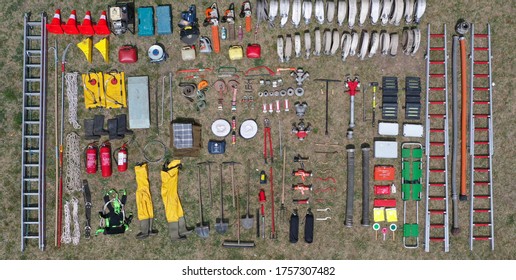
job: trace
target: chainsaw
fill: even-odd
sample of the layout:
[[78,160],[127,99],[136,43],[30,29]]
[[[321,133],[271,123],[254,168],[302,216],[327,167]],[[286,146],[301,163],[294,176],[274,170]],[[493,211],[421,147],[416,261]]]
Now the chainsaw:
[[217,6],[217,3],[213,3],[210,7],[206,9],[205,13],[206,17],[203,23],[203,26],[207,27],[207,26],[211,25],[212,34],[213,46],[215,53],[219,53],[220,51],[219,27],[219,14]]
[[240,14],[239,13],[240,18],[245,18],[245,28],[246,32],[251,32],[252,24],[252,19],[251,17],[252,13],[250,1],[244,1],[242,4],[242,6]]
[[235,38],[235,16],[234,3],[231,3],[228,9],[224,12],[224,16],[221,18],[221,22],[224,23],[228,23],[229,25],[228,30],[229,28],[229,40],[234,40]]

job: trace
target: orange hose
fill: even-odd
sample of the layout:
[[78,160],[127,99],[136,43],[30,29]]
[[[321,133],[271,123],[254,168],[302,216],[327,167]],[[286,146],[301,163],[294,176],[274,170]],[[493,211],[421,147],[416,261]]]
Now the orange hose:
[[214,51],[215,53],[219,53],[220,51],[220,45],[219,30],[218,25],[213,25],[211,26],[212,32],[212,36]]
[[460,45],[461,57],[461,105],[462,109],[461,114],[461,181],[460,196],[466,199],[467,189],[467,125],[467,116],[468,112],[467,105],[467,78],[466,73],[467,69],[466,52],[466,43],[464,37],[459,38]]

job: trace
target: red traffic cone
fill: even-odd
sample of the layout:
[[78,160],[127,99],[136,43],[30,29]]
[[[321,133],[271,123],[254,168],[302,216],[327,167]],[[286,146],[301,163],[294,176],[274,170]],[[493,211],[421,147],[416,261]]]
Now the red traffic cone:
[[54,34],[63,34],[64,32],[61,26],[61,13],[60,9],[57,9],[55,12],[54,16],[50,24],[47,24],[46,27],[48,32]]
[[75,35],[79,34],[79,31],[77,27],[76,14],[76,10],[72,10],[71,14],[66,24],[61,26],[63,29],[65,34]]
[[106,11],[102,11],[101,17],[100,18],[98,22],[94,27],[94,30],[97,35],[110,35],[110,31],[107,22]]
[[81,34],[83,35],[92,36],[94,35],[94,31],[91,19],[91,13],[90,11],[86,11],[86,14],[83,21],[81,25],[78,26],[78,28]]

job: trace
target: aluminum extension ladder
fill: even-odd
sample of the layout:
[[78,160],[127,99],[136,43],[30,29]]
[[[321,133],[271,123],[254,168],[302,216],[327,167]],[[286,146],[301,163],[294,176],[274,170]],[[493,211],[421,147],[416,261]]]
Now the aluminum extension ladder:
[[426,108],[425,141],[426,167],[426,199],[425,222],[425,251],[430,252],[430,242],[444,242],[444,252],[449,252],[448,185],[448,156],[449,152],[448,121],[448,65],[447,38],[446,25],[443,25],[443,33],[431,33],[429,24],[428,23],[427,38],[426,67]]
[[46,92],[47,35],[46,26],[46,15],[42,12],[40,21],[30,21],[30,14],[25,14],[24,19],[23,80],[22,136],[21,185],[21,251],[25,250],[27,239],[37,239],[41,250],[44,250],[45,244],[45,132],[46,106],[45,102]]
[[[481,240],[490,241],[491,250],[494,250],[494,236],[493,191],[492,158],[494,153],[493,141],[492,98],[492,61],[490,33],[490,25],[487,23],[487,33],[483,34],[475,34],[474,25],[471,23],[470,64],[470,138],[469,142],[470,148],[470,247],[472,251],[474,241]],[[475,56],[478,51],[479,57]]]

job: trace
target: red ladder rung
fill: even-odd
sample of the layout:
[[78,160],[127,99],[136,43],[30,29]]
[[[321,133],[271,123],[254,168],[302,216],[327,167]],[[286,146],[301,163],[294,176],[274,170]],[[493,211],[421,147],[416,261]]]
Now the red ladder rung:
[[429,172],[436,173],[444,173],[445,171],[445,169],[429,169]]
[[436,105],[444,105],[445,103],[445,101],[443,100],[438,100],[434,101],[429,101],[429,104]]
[[435,65],[444,65],[445,63],[445,61],[443,60],[432,60],[434,61],[429,61],[430,64]]
[[485,159],[487,159],[491,156],[487,155],[474,155],[474,158]]
[[429,114],[429,117],[432,118],[445,118],[445,114]]
[[430,142],[430,144],[429,142],[430,146],[443,146],[446,144],[443,142]]
[[446,157],[443,155],[432,155],[431,154],[430,159],[443,159]]
[[485,127],[479,127],[474,129],[476,130],[474,131],[489,131],[489,128]]
[[474,195],[474,198],[479,199],[488,199],[491,197],[488,195]]
[[430,228],[444,228],[444,224],[430,224]]
[[430,47],[430,51],[443,51],[446,49],[443,47]]
[[436,209],[433,209],[429,210],[429,213],[435,215],[444,214],[447,212],[444,210]]
[[475,141],[475,143],[474,141],[475,145],[489,145],[489,141]]
[[489,91],[489,87],[474,87],[473,89],[476,91]]
[[474,74],[474,77],[477,78],[488,78],[489,76],[489,74]]
[[491,170],[488,168],[474,168],[474,171],[477,172],[485,172],[483,173],[488,172]]
[[440,38],[438,37],[444,38],[444,34],[442,33],[433,33],[435,34],[430,34],[430,37],[433,38]]
[[445,74],[441,73],[436,73],[432,74],[429,74],[430,77],[439,78],[444,78],[445,76]]
[[474,101],[474,104],[483,105],[489,105],[490,102],[488,101]]
[[484,34],[474,34],[474,37],[477,38],[488,38],[488,34],[486,33]]
[[492,211],[489,209],[474,209],[473,211],[476,213],[488,213]]
[[443,183],[429,183],[429,186],[432,187],[443,187],[446,185]]
[[446,200],[446,197],[444,196],[429,196],[429,200],[433,200],[442,201]]
[[445,238],[441,237],[430,237],[429,240],[435,242],[444,242]]
[[473,183],[476,185],[474,186],[486,186],[490,185],[490,182],[488,181],[477,181]]
[[442,133],[446,131],[444,129],[432,128],[431,127],[430,132],[439,132]]
[[473,116],[476,118],[488,118],[491,116],[488,114],[474,114]]
[[473,226],[478,227],[487,227],[491,226],[491,223],[474,223]]
[[445,87],[429,87],[429,90],[432,91],[444,91],[445,89]]
[[485,65],[489,64],[489,61],[474,61],[474,64],[481,65]]
[[477,51],[487,51],[490,49],[487,47],[474,47],[474,50]]
[[491,239],[491,237],[489,236],[473,236],[473,239],[476,240],[482,240],[487,241]]

